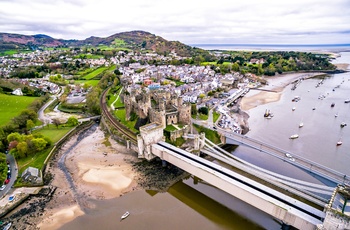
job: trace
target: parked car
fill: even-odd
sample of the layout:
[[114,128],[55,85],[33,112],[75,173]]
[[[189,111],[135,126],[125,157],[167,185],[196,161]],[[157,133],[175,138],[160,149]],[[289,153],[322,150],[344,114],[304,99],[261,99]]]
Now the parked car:
[[6,187],[6,185],[2,185],[0,188],[0,191],[4,190]]
[[7,179],[11,179],[11,174],[7,174]]
[[4,184],[8,184],[10,181],[10,179],[6,179],[4,183]]

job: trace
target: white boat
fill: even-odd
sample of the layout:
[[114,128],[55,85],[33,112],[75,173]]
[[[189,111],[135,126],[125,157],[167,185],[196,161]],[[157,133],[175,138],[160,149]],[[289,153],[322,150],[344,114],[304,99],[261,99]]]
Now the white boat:
[[127,210],[121,217],[121,221],[122,220],[128,217],[130,214]]
[[293,134],[295,135],[291,135],[290,138],[291,139],[295,139],[299,137],[299,135],[297,134]]
[[289,158],[292,158],[292,155],[288,153],[286,153],[285,156]]
[[295,111],[296,107],[294,107],[293,106],[292,111]]
[[12,224],[10,221],[9,223],[4,226],[3,229],[4,230],[9,230]]
[[346,103],[350,103],[350,99],[347,99],[343,102]]
[[336,145],[338,145],[336,146],[342,145],[342,141],[340,140],[339,140]]
[[335,117],[338,117],[338,113],[337,114],[336,112]]
[[300,128],[304,126],[303,122],[300,122],[299,127]]

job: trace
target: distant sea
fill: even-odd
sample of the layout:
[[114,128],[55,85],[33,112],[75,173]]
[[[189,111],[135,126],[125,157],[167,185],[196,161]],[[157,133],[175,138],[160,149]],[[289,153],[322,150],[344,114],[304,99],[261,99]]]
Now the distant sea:
[[275,51],[318,51],[341,52],[350,52],[350,44],[325,44],[321,45],[319,44],[311,45],[313,44],[303,45],[297,45],[275,44],[190,44],[190,46],[199,48],[207,50],[244,50]]

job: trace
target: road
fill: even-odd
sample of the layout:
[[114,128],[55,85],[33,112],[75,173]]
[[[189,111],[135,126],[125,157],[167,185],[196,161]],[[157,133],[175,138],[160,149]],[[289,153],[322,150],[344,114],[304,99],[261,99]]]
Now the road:
[[[63,94],[64,90],[65,89],[61,88],[60,94],[51,96],[50,102],[49,100],[44,106],[42,106],[38,112],[38,119],[44,124],[40,126],[40,127],[44,126],[48,123],[52,123],[51,118],[49,116],[45,116],[44,112],[47,107],[49,106],[58,98]],[[40,128],[39,127],[35,127],[38,128]]]
[[16,162],[13,156],[9,154],[6,155],[6,160],[9,161],[11,170],[11,177],[10,181],[6,186],[6,188],[2,191],[0,191],[0,198],[7,194],[11,189],[18,175],[18,172]]

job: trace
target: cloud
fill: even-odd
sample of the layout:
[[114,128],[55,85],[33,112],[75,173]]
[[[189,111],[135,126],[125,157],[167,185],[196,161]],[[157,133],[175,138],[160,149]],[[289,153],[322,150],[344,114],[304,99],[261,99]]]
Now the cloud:
[[31,34],[44,33],[56,38],[75,39],[82,39],[92,36],[106,37],[118,32],[137,30],[145,30],[170,40],[178,40],[187,44],[210,43],[233,43],[237,44],[252,43],[258,44],[271,43],[297,44],[325,43],[329,44],[336,43],[350,43],[349,33],[350,29],[350,2],[346,0],[333,0],[332,2],[324,0],[263,1],[257,0],[248,0],[237,2],[226,0],[205,2],[197,0],[190,1],[180,0],[173,2],[155,0],[131,0],[127,1],[91,0],[60,0],[56,1],[36,0],[1,0],[0,5],[0,32]]

